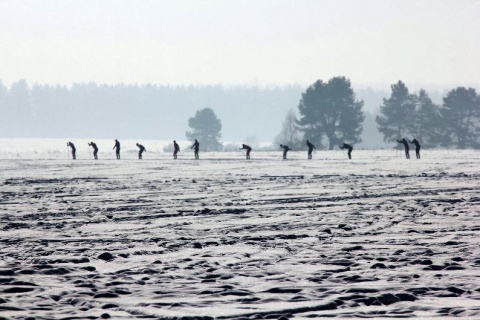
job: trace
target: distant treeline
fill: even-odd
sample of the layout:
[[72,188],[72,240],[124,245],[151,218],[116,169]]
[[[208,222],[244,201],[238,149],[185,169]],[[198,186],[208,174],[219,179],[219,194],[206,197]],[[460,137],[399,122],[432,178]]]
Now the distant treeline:
[[442,105],[434,104],[424,89],[415,94],[410,93],[407,87],[401,80],[392,85],[390,98],[384,100],[376,120],[379,131],[383,134],[385,142],[393,142],[404,137],[413,137],[420,141],[423,146],[430,147],[480,148],[480,97],[473,88],[458,87],[449,91],[443,99]]
[[[218,85],[199,86],[127,85],[99,85],[95,83],[75,84],[69,87],[37,84],[29,85],[26,80],[20,80],[7,87],[0,82],[0,137],[120,138],[172,140],[185,138],[189,120],[199,109],[212,108],[222,123],[222,140],[241,141],[247,139],[261,141],[283,141],[286,117],[296,121],[302,135],[295,138],[304,141],[306,132],[320,146],[331,147],[345,141],[365,147],[378,146],[383,143],[395,143],[395,139],[405,136],[415,137],[426,147],[480,148],[480,99],[475,90],[471,88],[458,87],[445,94],[441,103],[433,103],[425,89],[412,94],[401,81],[391,86],[391,92],[384,92],[367,89],[352,91],[350,106],[356,106],[355,119],[349,119],[348,114],[340,112],[339,104],[311,106],[308,99],[302,102],[309,88],[297,85],[260,88],[251,86],[238,86],[226,87]],[[329,128],[338,125],[333,120],[311,119],[309,113],[339,117],[352,132],[338,132]],[[315,84],[321,92],[328,89],[330,81],[324,83],[319,80]],[[299,108],[303,104],[304,115]],[[434,100],[439,100],[437,91]],[[337,85],[345,85],[340,80]],[[314,96],[312,86],[310,95]],[[295,112],[292,119],[291,109]]]
[[0,137],[45,137],[100,138],[137,138],[167,140],[174,139],[185,139],[185,133],[188,129],[188,118],[194,115],[196,111],[207,107],[213,109],[223,122],[223,139],[241,140],[248,136],[254,136],[261,141],[272,140],[279,130],[286,111],[297,104],[303,87],[297,86],[287,86],[271,88],[262,88],[243,86],[226,87],[220,86],[184,86],[138,85],[99,85],[95,83],[75,84],[70,87],[32,84],[31,86],[24,80],[20,80],[8,88],[0,82],[0,112],[1,116]]
[[[443,105],[438,105],[433,102],[426,91],[422,89],[417,93],[410,93],[407,87],[401,80],[392,85],[390,97],[384,99],[375,118],[375,123],[385,142],[395,144],[404,138],[417,139],[423,147],[480,148],[480,97],[473,88],[458,87],[449,91],[443,99]],[[365,137],[362,133],[366,116],[363,109],[364,101],[358,100],[349,80],[344,77],[335,77],[326,82],[318,80],[303,93],[298,108],[298,119],[293,112],[287,115],[281,133],[276,139],[277,143],[283,142],[298,149],[307,139],[318,145],[328,146],[330,150],[343,143],[360,143]],[[371,114],[367,124],[372,126]]]

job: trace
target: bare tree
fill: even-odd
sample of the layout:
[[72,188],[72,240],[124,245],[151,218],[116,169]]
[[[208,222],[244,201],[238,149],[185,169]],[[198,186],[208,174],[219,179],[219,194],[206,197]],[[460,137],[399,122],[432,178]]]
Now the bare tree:
[[274,141],[275,144],[281,144],[288,145],[290,148],[298,150],[302,145],[302,138],[303,138],[301,130],[297,127],[297,120],[295,111],[292,109],[287,112],[287,114],[283,123],[281,132],[277,135]]

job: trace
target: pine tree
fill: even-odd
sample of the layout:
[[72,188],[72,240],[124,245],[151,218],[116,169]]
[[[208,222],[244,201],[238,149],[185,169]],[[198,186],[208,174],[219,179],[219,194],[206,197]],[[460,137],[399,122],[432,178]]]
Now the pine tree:
[[363,106],[363,101],[357,101],[349,80],[344,77],[336,77],[331,79],[326,83],[319,79],[303,93],[299,105],[300,118],[298,124],[305,133],[305,137],[311,141],[320,144],[324,136],[328,139],[329,149],[332,150],[336,144],[340,144],[343,142],[354,143],[361,142],[362,123],[364,119]]
[[415,110],[415,97],[408,92],[408,89],[402,81],[399,81],[398,83],[391,86],[392,93],[390,99],[383,99],[384,101],[382,106],[380,106],[380,113],[376,118],[376,123],[377,121],[379,131],[384,135],[384,142],[394,142],[399,139],[412,132],[414,126],[413,123],[413,117]]
[[430,98],[425,90],[421,89],[415,97],[416,110],[414,114],[413,125],[411,133],[413,137],[417,139],[424,147],[435,147],[442,143],[442,119],[439,106],[435,105]]
[[444,100],[443,108],[441,110],[445,123],[446,136],[450,139],[457,148],[480,148],[480,96],[477,95],[475,89],[471,88],[459,87],[448,93]]
[[221,122],[217,117],[213,110],[209,108],[205,108],[197,111],[194,117],[189,118],[188,122],[193,131],[186,132],[186,138],[192,141],[196,139],[200,142],[200,149],[204,151],[220,151],[222,148],[222,144],[218,141],[221,137],[221,132],[222,126]]

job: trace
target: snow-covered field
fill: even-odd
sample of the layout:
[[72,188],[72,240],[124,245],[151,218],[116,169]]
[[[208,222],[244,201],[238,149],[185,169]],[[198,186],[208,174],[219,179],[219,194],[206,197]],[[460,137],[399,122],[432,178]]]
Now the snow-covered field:
[[124,147],[123,160],[114,160],[113,140],[100,145],[99,161],[89,159],[88,149],[77,146],[79,160],[69,161],[64,141],[26,140],[22,143],[0,139],[0,319],[65,319],[194,317],[269,319],[325,317],[352,318],[463,317],[480,318],[480,151],[423,150],[421,160],[403,158],[403,154],[395,151],[354,151],[352,161],[341,151],[318,151],[311,161],[306,160],[306,152],[290,152],[288,161],[281,161],[281,152],[259,153],[252,151],[252,160],[246,161],[242,152],[200,154],[200,161],[192,160],[193,152],[183,149],[177,161],[161,151],[161,146],[148,147],[143,160],[136,160],[136,149]]

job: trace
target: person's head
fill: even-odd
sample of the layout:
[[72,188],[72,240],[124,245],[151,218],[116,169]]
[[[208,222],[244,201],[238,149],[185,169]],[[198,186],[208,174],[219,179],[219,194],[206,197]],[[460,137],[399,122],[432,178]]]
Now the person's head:
[[136,143],[137,146],[140,146],[139,143]]
[[173,142],[176,143],[175,139]]

